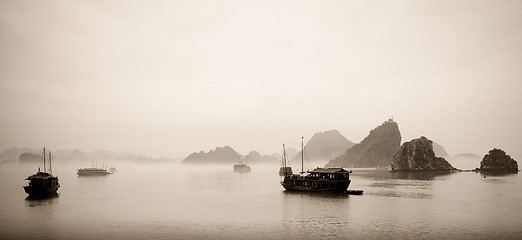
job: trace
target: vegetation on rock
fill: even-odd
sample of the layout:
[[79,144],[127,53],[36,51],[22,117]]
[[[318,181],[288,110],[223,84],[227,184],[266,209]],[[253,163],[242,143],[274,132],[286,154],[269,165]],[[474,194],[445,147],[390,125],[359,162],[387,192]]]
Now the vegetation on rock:
[[347,150],[343,155],[331,160],[326,165],[326,167],[384,167],[389,166],[390,162],[400,146],[401,136],[398,126],[398,124],[391,119],[390,119],[381,125],[370,131],[369,135],[359,143]]
[[518,163],[508,155],[504,151],[500,149],[495,148],[491,150],[490,150],[488,154],[485,155],[480,164],[480,170],[518,170]]
[[419,138],[414,139],[409,142],[405,142],[400,148],[394,157],[391,163],[392,171],[415,171],[438,170],[453,170],[454,168],[444,158],[440,157],[436,157],[433,148],[433,142],[425,137],[423,136]]

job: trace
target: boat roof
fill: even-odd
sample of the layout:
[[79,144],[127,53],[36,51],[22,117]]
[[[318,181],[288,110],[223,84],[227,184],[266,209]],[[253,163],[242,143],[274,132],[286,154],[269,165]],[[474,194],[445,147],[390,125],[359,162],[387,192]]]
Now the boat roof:
[[308,172],[310,173],[348,173],[348,171],[343,168],[317,168],[315,169]]
[[37,172],[37,173],[30,176],[26,178],[26,180],[41,179],[55,178],[54,177],[54,176],[49,173],[41,172]]

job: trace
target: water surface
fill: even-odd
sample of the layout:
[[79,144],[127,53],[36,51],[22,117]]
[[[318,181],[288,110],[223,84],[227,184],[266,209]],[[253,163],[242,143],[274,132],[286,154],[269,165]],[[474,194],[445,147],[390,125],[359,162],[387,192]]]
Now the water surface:
[[91,239],[104,238],[127,239],[141,239],[145,238],[166,239],[210,238],[215,239],[346,239],[350,238],[377,239],[514,239],[522,237],[522,178],[517,174],[485,177],[479,173],[467,172],[448,174],[397,174],[384,171],[353,169],[351,189],[362,189],[366,192],[361,196],[341,194],[307,193],[286,192],[280,185],[279,166],[252,166],[252,172],[244,174],[234,173],[231,166],[206,167],[202,166],[182,166],[175,164],[150,164],[122,163],[116,166],[120,171],[112,175],[100,177],[78,177],[75,164],[62,164],[57,166],[56,173],[60,179],[61,187],[57,198],[38,200],[28,200],[22,186],[26,183],[25,178],[36,171],[36,166],[0,165],[0,237],[16,239]]

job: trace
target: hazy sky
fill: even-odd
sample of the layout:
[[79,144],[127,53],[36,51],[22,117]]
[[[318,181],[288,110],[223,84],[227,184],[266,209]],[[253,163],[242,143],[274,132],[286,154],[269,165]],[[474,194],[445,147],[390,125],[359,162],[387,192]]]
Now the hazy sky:
[[522,156],[522,1],[417,1],[150,1],[39,1],[1,0],[0,8],[0,151],[11,146],[78,148],[86,151],[104,149],[141,153],[153,156],[184,157],[192,152],[228,145],[243,154],[254,149],[264,154],[279,152],[282,143],[297,147],[301,136],[309,139],[315,132],[337,129],[351,141],[359,142],[374,128],[392,116],[398,122],[404,142],[423,135],[443,145],[450,154],[471,152],[483,155],[494,147],[501,148],[521,162]]

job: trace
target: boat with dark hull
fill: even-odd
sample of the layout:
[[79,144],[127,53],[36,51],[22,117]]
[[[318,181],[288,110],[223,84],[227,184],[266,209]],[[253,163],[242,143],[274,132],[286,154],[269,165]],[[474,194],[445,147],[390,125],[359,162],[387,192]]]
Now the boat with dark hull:
[[51,152],[49,152],[49,172],[47,172],[46,165],[46,153],[44,147],[43,154],[44,170],[43,172],[38,169],[38,172],[26,178],[29,182],[27,186],[24,186],[24,189],[27,194],[29,194],[29,198],[38,198],[52,196],[57,196],[57,191],[60,186],[58,181],[58,177],[52,175],[52,163]]
[[342,168],[317,168],[305,173],[303,167],[304,149],[304,145],[302,141],[302,171],[298,174],[286,174],[283,181],[281,183],[286,190],[293,191],[322,192],[328,192],[345,193],[351,182],[349,174],[350,175],[351,171],[348,171]]
[[349,186],[351,181],[349,177],[350,172],[345,170],[342,168],[317,168],[306,173],[309,173],[305,175],[297,174],[287,175],[281,183],[283,187],[287,190],[303,191],[318,192],[345,192]]

